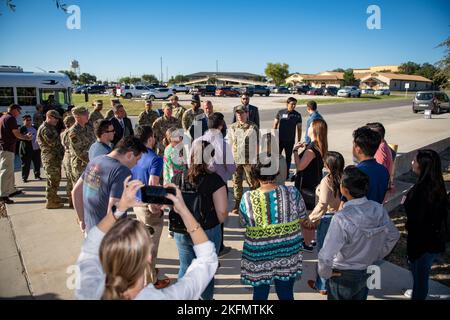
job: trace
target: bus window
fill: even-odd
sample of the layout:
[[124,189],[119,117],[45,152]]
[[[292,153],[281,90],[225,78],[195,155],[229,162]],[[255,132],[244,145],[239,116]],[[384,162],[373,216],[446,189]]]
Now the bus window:
[[0,87],[0,106],[8,106],[14,103],[14,97],[13,88],[11,87]]
[[37,104],[36,93],[36,88],[16,88],[17,92],[18,104],[22,106],[34,106]]
[[40,89],[40,100],[41,104],[45,105],[49,103],[49,99],[52,95],[54,99],[54,104],[59,106],[68,105],[67,97],[66,93],[66,89],[60,89],[56,90],[52,89]]

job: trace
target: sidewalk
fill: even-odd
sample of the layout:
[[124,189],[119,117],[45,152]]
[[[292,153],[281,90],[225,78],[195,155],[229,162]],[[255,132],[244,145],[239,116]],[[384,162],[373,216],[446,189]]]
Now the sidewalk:
[[[9,217],[0,219],[0,240],[2,244],[0,251],[0,298],[28,298],[32,296],[37,299],[74,299],[74,292],[67,287],[71,274],[67,272],[68,268],[76,262],[83,239],[75,219],[75,212],[70,209],[46,210],[44,198],[45,182],[32,181],[24,185],[20,183],[20,174],[16,172],[16,184],[25,190],[25,194],[15,198],[16,203],[7,207]],[[251,287],[241,285],[239,280],[240,266],[240,252],[243,242],[243,230],[239,225],[238,215],[230,215],[225,228],[225,244],[233,248],[232,252],[220,260],[221,266],[216,276],[216,291],[215,298],[219,300],[236,299],[248,300],[253,298]],[[412,282],[409,271],[384,261],[381,265],[381,290],[371,290],[369,299],[406,299],[402,294],[403,289],[411,288]],[[167,220],[160,243],[158,266],[160,270],[174,280],[178,271],[178,256],[175,241],[167,238]],[[320,296],[307,287],[306,280],[315,278],[315,265],[317,252],[304,254],[304,276],[295,285],[295,298],[299,300],[323,300],[327,297]],[[450,298],[450,288],[431,280],[430,285],[430,294],[436,298]],[[276,294],[272,291],[269,299],[277,299]],[[63,180],[59,195],[64,195]],[[23,258],[24,267],[20,260],[20,253]],[[30,283],[28,290],[26,278]],[[27,271],[22,273],[23,266]],[[14,231],[16,239],[12,236]]]

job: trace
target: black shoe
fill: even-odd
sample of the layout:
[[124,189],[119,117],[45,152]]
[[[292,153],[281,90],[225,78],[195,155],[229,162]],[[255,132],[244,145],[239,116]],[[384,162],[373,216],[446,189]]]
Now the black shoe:
[[310,243],[310,244],[312,247],[316,247],[317,243],[316,241],[312,240]]
[[309,253],[313,252],[314,248],[313,246],[307,246],[304,241],[302,241],[301,246],[302,247],[301,250],[305,252],[309,252]]
[[22,179],[23,183],[28,183],[28,179],[23,179],[23,181]]
[[23,192],[22,190],[16,190],[16,191],[9,195],[8,197],[10,197],[10,198],[24,193]]
[[12,200],[8,197],[0,197],[0,202],[4,202],[6,204],[14,204],[14,201]]
[[219,257],[223,257],[231,252],[232,248],[227,246],[224,246],[220,251],[218,255]]

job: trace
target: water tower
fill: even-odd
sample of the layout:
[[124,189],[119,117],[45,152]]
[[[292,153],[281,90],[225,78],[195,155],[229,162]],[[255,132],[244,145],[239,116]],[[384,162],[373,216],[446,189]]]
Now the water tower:
[[71,70],[78,76],[80,75],[80,71],[79,62],[76,60],[72,60],[70,66],[71,64]]

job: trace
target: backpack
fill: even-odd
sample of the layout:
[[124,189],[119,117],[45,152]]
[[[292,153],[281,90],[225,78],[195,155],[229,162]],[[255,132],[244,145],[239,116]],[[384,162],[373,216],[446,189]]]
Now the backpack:
[[[187,207],[195,218],[203,228],[207,226],[207,217],[203,214],[202,209],[202,201],[201,196],[198,191],[198,187],[191,184],[185,181],[185,173],[179,173],[172,178],[172,182],[178,186],[182,192],[183,199]],[[184,234],[188,234],[186,227],[179,214],[172,209],[171,209],[169,213],[169,231],[171,231]],[[201,183],[203,179],[201,179],[199,185]]]

